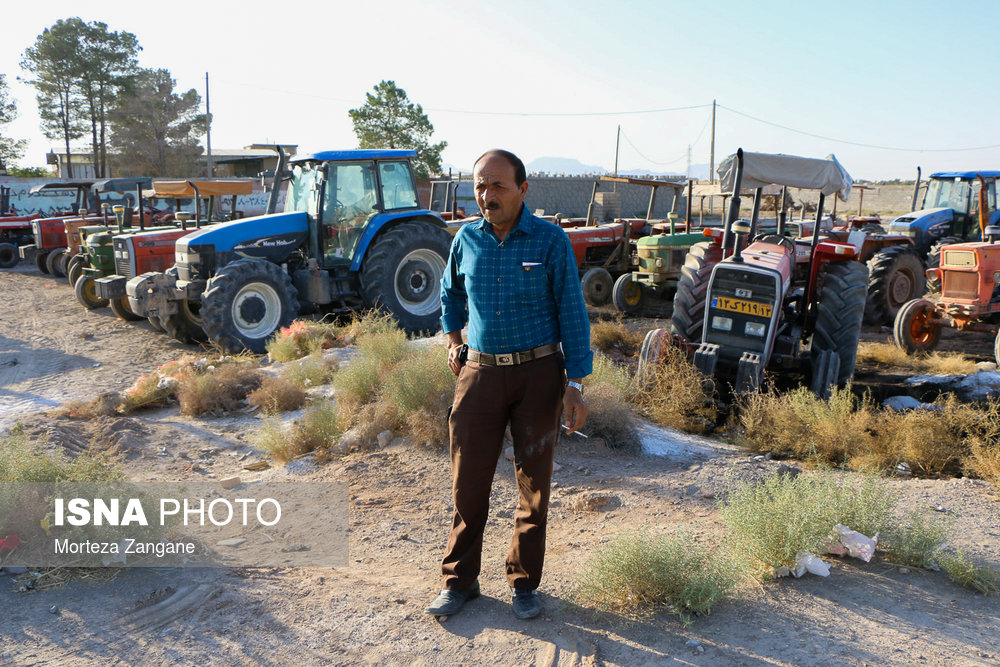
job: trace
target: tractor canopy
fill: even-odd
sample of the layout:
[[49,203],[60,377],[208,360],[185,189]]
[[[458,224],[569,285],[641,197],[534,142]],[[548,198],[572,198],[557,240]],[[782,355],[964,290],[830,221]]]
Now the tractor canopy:
[[[744,168],[742,179],[742,188],[752,189],[774,184],[797,188],[818,190],[824,195],[837,194],[842,201],[847,201],[853,182],[847,171],[831,153],[826,159],[807,158],[789,155],[743,152]],[[729,155],[719,166],[717,170],[723,191],[731,191],[736,177],[736,155]]]
[[65,180],[51,181],[34,186],[29,191],[30,194],[35,194],[39,192],[47,190],[90,189],[96,181],[85,179],[63,179]]
[[295,155],[288,162],[293,163],[312,161],[316,162],[331,161],[345,161],[379,159],[401,159],[406,158],[415,159],[417,155],[415,150],[401,149],[361,149],[357,150],[337,150]]
[[118,178],[106,179],[95,182],[92,187],[93,193],[98,194],[107,192],[128,193],[134,192],[138,186],[145,188],[150,188],[153,180],[149,177],[132,177],[130,178]]
[[253,182],[248,180],[238,181],[200,180],[191,180],[165,180],[153,182],[151,189],[144,192],[144,196],[151,197],[192,198],[196,196],[195,187],[200,197],[217,196],[246,195],[253,193]]

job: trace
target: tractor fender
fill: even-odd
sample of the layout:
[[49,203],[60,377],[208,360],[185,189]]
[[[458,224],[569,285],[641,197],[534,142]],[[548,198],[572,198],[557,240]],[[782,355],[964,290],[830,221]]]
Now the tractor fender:
[[445,229],[447,225],[442,218],[433,211],[423,210],[413,210],[396,213],[388,213],[376,215],[367,226],[359,241],[349,269],[354,272],[359,271],[364,258],[370,245],[380,232],[403,222],[423,221]]

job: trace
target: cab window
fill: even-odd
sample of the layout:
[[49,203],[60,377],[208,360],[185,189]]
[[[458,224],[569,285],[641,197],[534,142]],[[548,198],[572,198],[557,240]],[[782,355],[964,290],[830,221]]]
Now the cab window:
[[328,262],[350,261],[362,234],[369,221],[379,212],[379,205],[374,163],[369,161],[330,164],[327,182],[322,220],[324,255]]
[[404,161],[398,162],[380,162],[379,167],[379,175],[381,183],[382,195],[385,209],[389,210],[419,207],[418,201],[411,172],[409,163]]

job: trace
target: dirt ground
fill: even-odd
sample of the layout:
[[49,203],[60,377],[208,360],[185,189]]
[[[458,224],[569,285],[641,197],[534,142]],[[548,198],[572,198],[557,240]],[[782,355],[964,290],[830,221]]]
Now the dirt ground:
[[[558,450],[542,597],[544,616],[526,623],[512,616],[503,570],[516,493],[510,461],[499,461],[485,545],[481,596],[458,615],[440,622],[421,613],[440,588],[438,568],[450,520],[450,485],[446,452],[411,446],[402,436],[386,447],[316,467],[309,459],[249,474],[242,466],[262,456],[247,443],[260,422],[253,415],[190,419],[169,408],[137,416],[83,422],[39,416],[38,411],[75,397],[90,398],[105,390],[125,388],[139,374],[192,350],[152,331],[148,324],[119,323],[107,309],[87,312],[76,301],[66,283],[21,267],[0,273],[0,433],[19,420],[30,434],[70,453],[112,439],[123,453],[126,472],[135,480],[208,480],[234,476],[347,482],[350,490],[350,564],[342,568],[232,569],[126,569],[29,592],[18,592],[20,578],[0,575],[0,663],[16,665],[234,664],[619,665],[852,665],[875,664],[990,665],[1000,664],[1000,603],[955,586],[939,573],[897,568],[887,563],[832,559],[832,575],[746,586],[738,597],[686,627],[668,614],[638,622],[581,608],[572,601],[575,574],[590,555],[621,530],[641,526],[666,533],[685,526],[699,539],[710,540],[722,530],[713,496],[722,490],[724,475],[761,476],[780,463],[756,459],[719,442],[647,427],[642,434],[649,453],[629,457],[608,451],[599,442],[565,439]],[[992,564],[1000,561],[1000,496],[986,484],[969,479],[887,481],[901,499],[900,510],[927,509],[948,513],[955,521],[955,545]],[[604,497],[601,503],[580,502],[597,494]]]

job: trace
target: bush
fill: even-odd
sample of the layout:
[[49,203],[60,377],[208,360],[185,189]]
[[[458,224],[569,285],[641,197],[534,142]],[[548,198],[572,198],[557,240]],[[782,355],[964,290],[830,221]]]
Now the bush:
[[260,407],[266,414],[272,414],[300,409],[305,403],[306,393],[300,384],[283,375],[276,376],[270,374],[264,378],[259,387],[247,396],[248,405]]
[[944,519],[933,519],[922,512],[913,512],[907,521],[890,529],[880,540],[880,548],[885,551],[886,557],[892,563],[917,567],[925,567],[935,560],[935,557],[944,544],[951,523]]
[[327,322],[308,322],[301,320],[296,320],[287,327],[282,328],[267,342],[266,347],[270,359],[277,362],[289,362],[343,344],[344,333],[343,328]]
[[685,431],[700,433],[710,430],[715,416],[715,410],[711,400],[714,389],[711,384],[693,365],[682,350],[666,346],[661,361],[653,367],[649,377],[645,378],[636,391],[633,403],[639,407],[643,415],[655,423]]
[[875,477],[868,477],[859,487],[836,482],[828,471],[820,474],[791,476],[772,475],[759,484],[739,486],[728,491],[728,499],[721,509],[722,518],[727,530],[727,541],[732,551],[745,557],[750,568],[764,573],[783,566],[792,566],[799,551],[819,553],[838,523],[869,536],[887,527],[894,500]]
[[316,450],[327,449],[336,445],[344,430],[341,418],[335,406],[329,401],[319,401],[309,406],[300,420],[286,427],[277,419],[266,420],[253,438],[255,446],[265,450],[279,463],[285,463],[303,454]]
[[634,453],[641,450],[641,442],[638,434],[635,416],[629,404],[634,397],[636,384],[630,375],[622,368],[616,365],[603,355],[599,353],[594,355],[594,371],[588,379],[586,399],[589,410],[586,424],[584,428],[588,435],[602,438],[609,448]]
[[65,459],[47,454],[39,447],[32,445],[25,435],[12,435],[0,438],[0,483],[15,482],[104,482],[124,479],[124,473],[116,462],[104,455],[95,455],[85,452],[71,459]]
[[578,588],[575,596],[581,603],[608,611],[637,617],[665,609],[689,623],[691,614],[706,614],[735,588],[738,581],[737,571],[729,557],[699,544],[684,532],[668,537],[655,537],[644,531],[628,531],[619,535],[589,560],[578,577]]
[[180,404],[180,411],[182,415],[194,416],[209,412],[217,413],[231,411],[240,408],[248,395],[259,387],[264,379],[260,370],[243,363],[225,363],[214,369],[191,375],[182,382],[177,392],[177,398]]
[[1000,572],[995,568],[985,565],[976,565],[964,551],[959,550],[938,557],[938,563],[946,572],[951,580],[964,587],[969,588],[985,595],[994,594],[1000,594]]
[[901,348],[893,344],[869,342],[861,342],[858,347],[857,360],[858,365],[869,365],[889,369],[897,369],[907,373],[947,375],[976,373],[977,369],[974,361],[959,353],[932,352],[924,355],[909,355]]
[[335,361],[324,358],[321,350],[317,350],[306,357],[294,363],[289,364],[283,371],[286,378],[302,387],[313,387],[327,384],[335,373],[337,366]]
[[627,357],[635,356],[643,341],[644,335],[638,332],[629,330],[622,322],[621,316],[613,320],[605,320],[591,323],[591,347],[600,352],[607,354],[612,351],[618,352]]

